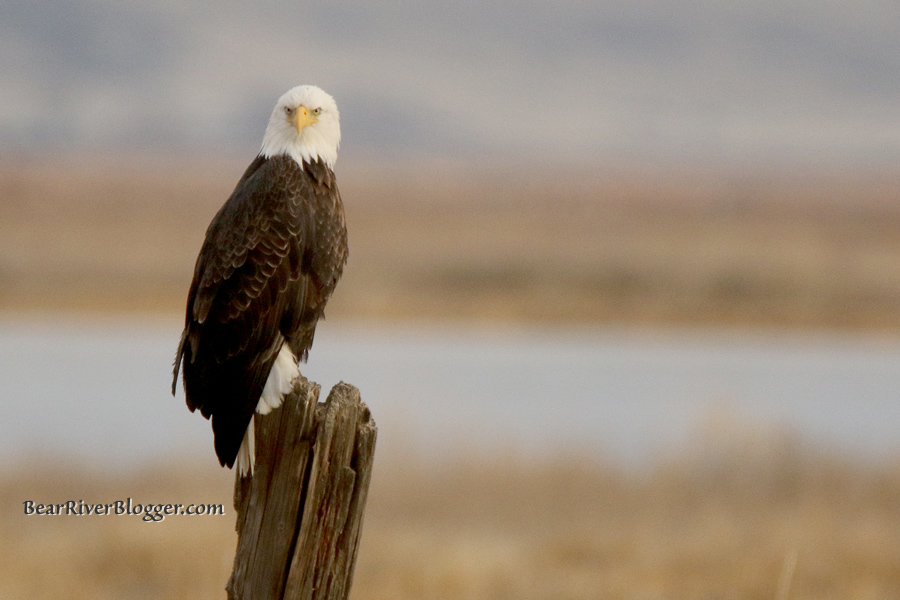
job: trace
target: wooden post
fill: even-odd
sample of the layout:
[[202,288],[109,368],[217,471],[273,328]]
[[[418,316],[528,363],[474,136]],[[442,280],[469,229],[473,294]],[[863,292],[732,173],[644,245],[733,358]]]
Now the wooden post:
[[320,386],[302,377],[280,408],[265,416],[256,415],[256,463],[253,478],[236,479],[234,499],[239,537],[233,572],[227,587],[229,600],[344,600],[349,595],[359,542],[364,509],[371,473],[377,429],[356,388],[342,382],[333,388],[324,404],[318,404]]

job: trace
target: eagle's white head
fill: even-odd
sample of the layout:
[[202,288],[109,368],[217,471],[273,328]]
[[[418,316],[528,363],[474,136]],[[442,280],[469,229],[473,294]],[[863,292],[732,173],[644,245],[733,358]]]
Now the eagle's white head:
[[271,115],[262,143],[261,154],[266,157],[281,155],[290,155],[302,166],[304,161],[309,162],[319,159],[332,168],[336,160],[340,137],[339,113],[334,99],[320,88],[312,85],[302,85],[293,88],[279,98]]

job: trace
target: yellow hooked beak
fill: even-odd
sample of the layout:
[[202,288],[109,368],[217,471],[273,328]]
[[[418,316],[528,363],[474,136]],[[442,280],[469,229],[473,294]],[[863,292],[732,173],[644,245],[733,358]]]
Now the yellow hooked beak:
[[301,105],[293,112],[292,126],[294,124],[299,135],[302,129],[318,121],[316,117],[310,114],[308,110],[305,106]]

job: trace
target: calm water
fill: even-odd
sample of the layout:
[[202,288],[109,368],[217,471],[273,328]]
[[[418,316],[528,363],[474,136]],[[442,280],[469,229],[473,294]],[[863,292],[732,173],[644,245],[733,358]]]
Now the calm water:
[[[461,328],[343,327],[323,323],[304,373],[327,389],[342,379],[358,386],[380,425],[379,449],[418,452],[427,458],[442,458],[457,449],[493,447],[524,453],[576,447],[628,462],[648,460],[690,441],[709,414],[723,411],[752,426],[791,429],[811,441],[866,457],[900,452],[900,341],[817,335],[785,338],[774,335],[728,335],[683,331],[655,335],[603,330],[553,330],[487,331]],[[125,466],[187,450],[213,455],[209,422],[185,409],[181,389],[175,399],[169,393],[171,366],[181,324],[174,319],[152,323],[38,321],[0,322],[0,452],[10,460],[30,454],[62,452],[77,460],[102,461]]]

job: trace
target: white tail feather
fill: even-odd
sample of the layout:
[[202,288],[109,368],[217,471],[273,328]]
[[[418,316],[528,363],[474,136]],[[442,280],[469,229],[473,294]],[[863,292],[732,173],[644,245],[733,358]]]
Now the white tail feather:
[[256,409],[258,413],[264,415],[279,407],[282,403],[284,398],[293,388],[295,382],[300,374],[296,358],[291,351],[288,343],[284,343],[281,347],[267,379],[261,396]]
[[255,417],[251,415],[251,419],[238,452],[236,462],[239,473],[242,478],[246,476],[252,476],[255,465]]
[[[283,343],[276,358],[265,384],[256,409],[257,413],[264,415],[281,406],[285,395],[289,394],[300,375],[297,361],[287,343]],[[238,453],[236,463],[241,477],[252,476],[255,465],[254,417],[252,416]]]

